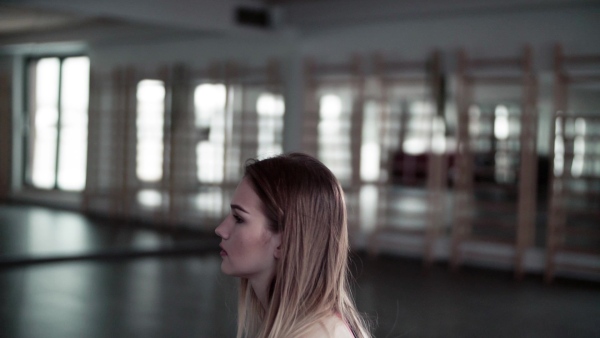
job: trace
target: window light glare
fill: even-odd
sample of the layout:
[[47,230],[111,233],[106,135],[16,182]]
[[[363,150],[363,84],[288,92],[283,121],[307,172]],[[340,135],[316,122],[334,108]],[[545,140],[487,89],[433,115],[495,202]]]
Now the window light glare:
[[58,187],[64,190],[70,190],[79,191],[84,189],[86,177],[87,137],[87,113],[89,98],[89,57],[73,57],[64,59],[62,73],[61,110],[61,137],[57,183]]
[[258,140],[257,155],[261,157],[274,155],[282,152],[282,148],[278,141],[278,137],[282,132],[282,123],[281,118],[284,114],[284,100],[282,95],[273,94],[268,92],[263,92],[258,97],[256,104],[256,109],[258,116]]
[[160,206],[162,202],[162,195],[157,191],[156,190],[144,189],[145,190],[140,190],[137,195],[137,197],[138,203],[144,206],[152,208]]
[[427,150],[427,145],[422,138],[413,137],[412,138],[408,138],[404,141],[403,146],[403,151],[408,154],[413,155],[417,155],[425,153]]
[[223,210],[223,195],[222,190],[218,190],[208,191],[198,193],[195,198],[195,206],[198,210],[202,211],[206,214],[214,214],[219,217],[221,216],[221,210]]
[[378,199],[378,188],[374,185],[365,185],[361,187],[360,194],[359,199],[360,197],[360,225],[362,229],[367,233],[372,232],[375,228],[377,221]]
[[572,163],[571,172],[572,177],[578,177],[582,175],[585,163],[584,157],[585,149],[585,142],[581,136],[578,136],[574,141],[574,155]]
[[196,145],[196,176],[199,182],[206,183],[219,183],[223,181],[224,175],[224,146],[227,124],[225,108],[228,94],[231,99],[233,93],[230,89],[229,93],[225,84],[217,83],[204,83],[197,86],[194,91],[195,123],[196,127],[205,128],[209,131],[208,136],[208,140],[200,140]]
[[378,180],[380,176],[380,154],[381,150],[380,141],[380,118],[381,106],[376,100],[367,100],[364,105],[364,111],[362,131],[362,141],[361,150],[360,171],[361,179],[366,182],[374,182]]
[[159,80],[141,80],[138,85],[137,91],[137,95],[136,95],[138,102],[150,102],[155,103],[159,102],[164,101],[165,97],[165,90],[163,82]]
[[[350,114],[343,114],[343,103],[350,103],[350,94],[339,88],[322,95],[319,99],[319,114],[320,120],[318,123],[318,156],[331,170],[342,183],[350,180],[352,176],[352,169],[350,165],[351,156],[349,147],[350,141],[350,134],[344,131],[344,126],[349,125]],[[342,103],[342,96],[344,100]]]
[[226,90],[225,85],[221,84],[214,84],[206,83],[197,86],[194,92],[194,103],[197,110],[209,115],[216,110],[224,109],[226,101]]
[[571,169],[571,175],[575,177],[580,177],[583,173],[585,165],[585,152],[586,144],[585,140],[586,126],[586,121],[582,118],[577,118],[575,121],[575,134],[576,136],[574,141],[573,150],[574,156]]
[[269,116],[278,117],[284,115],[284,103],[283,99],[281,95],[276,95],[269,93],[262,93],[259,97],[257,101],[256,108],[258,115],[265,116]]
[[62,93],[68,93],[67,97],[64,94],[61,101],[63,109],[87,110],[89,98],[89,57],[71,57],[73,58],[68,58],[63,62],[62,83]]
[[495,111],[494,134],[497,139],[503,140],[508,138],[509,134],[509,113],[507,107],[502,105],[496,107]]
[[57,143],[57,135],[58,131],[57,126],[59,113],[58,108],[58,93],[60,62],[58,58],[42,58],[35,65],[35,110],[34,114],[35,138],[33,142],[32,178],[32,184],[39,188],[50,189],[54,187],[56,178],[55,178]]
[[57,180],[57,184],[60,189],[66,190],[79,191],[85,189],[86,173],[87,139],[87,131],[84,126],[75,126],[77,127],[63,129],[61,137],[59,159],[59,168]]
[[342,102],[339,96],[331,94],[325,94],[320,99],[320,115],[323,120],[329,120],[338,118],[342,112]]
[[46,58],[38,60],[36,67],[36,102],[38,106],[57,106],[58,98],[59,70],[60,66],[60,62],[58,58]]
[[196,151],[198,162],[198,169],[197,173],[199,181],[205,183],[219,183],[223,181],[224,152],[223,145],[205,141],[201,141],[197,146]]
[[163,159],[163,140],[164,108],[165,89],[163,81],[155,80],[143,80],[138,83],[137,92],[137,116],[136,120],[137,136],[137,155],[136,172],[137,176],[141,181],[152,182],[161,181],[163,173],[162,171]]
[[402,147],[403,151],[408,154],[415,155],[426,153],[431,150],[432,143],[433,121],[434,117],[431,115],[434,113],[433,104],[430,102],[422,100],[417,100],[410,103],[408,112],[409,116],[406,128],[408,130],[407,135]]
[[35,114],[35,128],[42,128],[55,127],[58,122],[58,109],[55,107],[39,107]]
[[564,142],[563,137],[559,135],[555,139],[555,146],[554,144],[555,149],[554,166],[554,172],[555,176],[560,176],[563,174],[564,166]]
[[375,142],[369,142],[371,143],[366,143],[361,146],[361,178],[365,181],[374,182],[379,178],[380,170],[380,146]]
[[38,129],[37,131],[34,148],[34,152],[32,176],[32,182],[35,187],[50,189],[54,187],[55,181],[56,146],[57,134],[57,128],[46,128],[42,129]]

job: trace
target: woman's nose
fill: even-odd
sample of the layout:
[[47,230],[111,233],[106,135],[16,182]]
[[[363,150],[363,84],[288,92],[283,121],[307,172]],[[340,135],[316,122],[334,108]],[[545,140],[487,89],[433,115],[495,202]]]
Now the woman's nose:
[[227,239],[227,233],[225,227],[227,226],[223,223],[225,223],[225,219],[220,225],[216,227],[215,231],[216,235],[224,239]]

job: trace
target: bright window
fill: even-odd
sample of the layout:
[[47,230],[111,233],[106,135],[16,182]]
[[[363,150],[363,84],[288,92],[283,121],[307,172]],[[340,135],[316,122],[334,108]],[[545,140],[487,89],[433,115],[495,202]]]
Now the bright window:
[[196,126],[200,131],[201,139],[196,146],[197,170],[197,177],[200,183],[219,183],[223,181],[224,175],[224,162],[225,130],[226,126],[225,113],[226,98],[227,92],[225,85],[221,84],[204,83],[197,86],[194,93],[195,118]]
[[285,111],[284,101],[282,96],[265,92],[260,95],[256,104],[256,108],[258,115],[258,146],[257,153],[259,157],[280,154],[283,150],[281,136],[282,136],[283,122],[282,117]]
[[319,112],[320,120],[318,126],[318,157],[336,176],[343,184],[347,183],[351,180],[352,170],[351,163],[350,140],[351,92],[347,90],[333,88],[328,90],[324,90],[319,99]]
[[576,118],[574,123],[575,135],[573,147],[573,152],[574,156],[572,161],[571,174],[574,177],[580,177],[584,173],[585,161],[586,146],[585,142],[586,130],[586,122],[584,118]]
[[509,136],[509,112],[506,106],[502,105],[498,105],[495,109],[494,134],[497,140],[506,140]]
[[433,104],[430,102],[418,100],[411,103],[409,107],[409,116],[406,128],[406,137],[403,144],[403,152],[408,154],[415,155],[423,154],[430,151],[431,145],[430,138],[431,140],[433,118],[435,113]]
[[380,123],[381,118],[380,117],[381,107],[376,101],[369,101],[365,103],[364,111],[364,115],[362,135],[361,156],[361,167],[360,169],[361,179],[366,182],[375,182],[379,179],[380,173],[380,155],[381,151],[380,138],[380,132],[381,128]]
[[156,182],[162,180],[163,170],[163,141],[164,109],[165,91],[164,82],[157,80],[143,80],[138,83],[137,90],[137,113],[136,124],[137,132],[136,173],[139,180],[147,182]]
[[29,73],[30,132],[29,136],[30,154],[28,163],[29,179],[32,185],[38,188],[79,191],[84,189],[86,176],[87,136],[89,88],[89,57],[82,56],[63,58],[53,57],[34,60],[29,65]]

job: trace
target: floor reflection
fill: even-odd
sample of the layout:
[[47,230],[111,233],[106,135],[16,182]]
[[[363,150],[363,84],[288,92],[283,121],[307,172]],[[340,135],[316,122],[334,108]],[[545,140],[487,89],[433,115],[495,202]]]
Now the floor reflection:
[[0,270],[0,297],[2,309],[0,320],[0,336],[5,337],[205,337],[231,337],[235,335],[236,281],[220,273],[220,257],[214,256],[161,259],[138,259],[107,263],[95,262],[76,262],[53,264],[20,269]]
[[210,234],[187,232],[163,232],[150,228],[138,227],[125,224],[117,226],[116,221],[105,219],[98,219],[85,217],[75,212],[59,211],[39,207],[12,205],[0,205],[0,257],[39,257],[81,255],[100,252],[109,252],[117,250],[157,250],[182,246],[192,246],[196,244],[206,247],[206,240],[218,241],[216,237]]
[[[19,265],[0,265],[0,337],[22,338],[139,337],[200,337],[215,338],[235,336],[237,296],[237,281],[219,272],[221,259],[216,253],[196,252],[177,256],[159,254],[142,258],[130,257]],[[557,280],[550,289],[542,283],[541,277],[531,276],[516,284],[511,273],[464,267],[459,274],[450,273],[446,265],[435,265],[424,275],[421,261],[381,255],[376,259],[353,252],[350,268],[356,279],[353,293],[359,309],[373,321],[375,337],[596,337],[600,334],[596,319],[600,317],[600,288],[599,284]],[[94,226],[90,220],[72,213],[30,207],[0,206],[1,253],[49,252],[64,249],[57,244],[50,244],[59,235],[58,242],[66,247],[63,252],[95,249],[128,244],[133,250],[139,246],[172,243],[186,243],[184,239],[146,230],[140,232],[126,227]],[[31,239],[31,231],[43,229]],[[82,240],[77,244],[67,244],[75,240]]]

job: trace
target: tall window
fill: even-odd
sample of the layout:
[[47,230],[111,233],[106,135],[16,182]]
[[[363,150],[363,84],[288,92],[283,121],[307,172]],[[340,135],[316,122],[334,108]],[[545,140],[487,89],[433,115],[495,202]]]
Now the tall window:
[[[136,176],[140,181],[149,183],[162,181],[163,175],[163,159],[164,149],[163,136],[164,120],[165,98],[165,89],[164,82],[159,80],[145,79],[138,83],[136,94],[137,103],[136,120],[136,133],[137,137],[136,152]],[[162,196],[160,192],[154,189],[143,189],[138,192],[137,197],[139,203],[144,206],[150,208],[160,207],[162,203]]]
[[195,123],[201,134],[201,139],[197,144],[196,150],[197,160],[197,177],[200,183],[222,183],[224,176],[224,151],[226,120],[225,119],[225,108],[227,91],[225,85],[219,84],[204,83],[197,86],[194,93],[195,119]]
[[574,177],[580,177],[584,172],[585,165],[586,145],[585,138],[586,140],[586,122],[584,118],[576,118],[574,122],[574,135],[573,154],[573,158],[571,170],[571,175]]
[[432,103],[424,100],[418,100],[410,103],[408,113],[405,139],[403,145],[403,152],[413,155],[417,155],[426,153],[431,150],[431,135],[435,111]]
[[380,173],[380,156],[381,152],[380,135],[381,126],[380,125],[380,117],[381,107],[376,101],[367,101],[364,106],[364,114],[362,130],[362,135],[360,173],[361,179],[366,182],[375,182],[379,179]]
[[29,183],[38,188],[80,191],[85,187],[86,171],[88,102],[89,94],[89,58],[84,56],[61,58],[55,57],[41,58],[30,61],[28,65],[29,93],[29,152],[27,170],[27,176]]
[[351,180],[352,171],[351,164],[350,141],[351,93],[343,90],[327,90],[320,96],[319,103],[319,112],[320,120],[318,125],[319,141],[318,155],[320,160],[327,165],[340,181],[343,184]]
[[282,152],[282,139],[283,121],[282,117],[285,111],[285,107],[283,97],[280,95],[264,92],[259,97],[256,104],[256,108],[258,116],[258,145],[257,154],[259,157],[269,155],[275,155]]
[[137,113],[136,124],[137,132],[136,173],[139,180],[146,182],[156,182],[162,180],[163,170],[163,141],[164,109],[165,91],[164,82],[157,80],[150,80],[146,79],[139,82],[137,88]]

